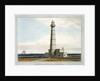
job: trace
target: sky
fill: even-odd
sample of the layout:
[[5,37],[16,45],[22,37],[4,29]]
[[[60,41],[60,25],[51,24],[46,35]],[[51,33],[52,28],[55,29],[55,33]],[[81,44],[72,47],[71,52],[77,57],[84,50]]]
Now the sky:
[[56,26],[55,28],[56,32],[56,48],[58,49],[62,49],[63,46],[65,52],[72,53],[81,53],[81,31],[82,17],[80,16],[65,16],[67,17],[59,18],[52,18],[48,17],[50,18],[44,17],[45,18],[41,17],[43,18],[35,17],[18,17],[17,20],[17,30],[18,36],[17,34],[18,38],[18,53],[22,53],[23,49],[24,51],[25,49],[26,53],[43,53],[48,52],[48,49],[50,49],[50,37],[51,29],[50,25],[52,20],[55,22]]

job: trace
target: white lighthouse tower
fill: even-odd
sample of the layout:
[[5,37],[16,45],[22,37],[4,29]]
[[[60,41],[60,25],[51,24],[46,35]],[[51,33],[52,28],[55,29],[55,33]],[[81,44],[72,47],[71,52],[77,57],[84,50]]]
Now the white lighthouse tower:
[[55,26],[56,26],[54,21],[52,20],[50,27],[51,25],[51,32],[50,45],[50,53],[49,57],[52,58],[50,57],[54,57],[54,53],[56,48],[56,43],[55,30]]

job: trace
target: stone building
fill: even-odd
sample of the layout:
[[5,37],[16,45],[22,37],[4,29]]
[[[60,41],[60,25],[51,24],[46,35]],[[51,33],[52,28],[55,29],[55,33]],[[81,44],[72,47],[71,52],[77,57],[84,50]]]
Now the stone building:
[[63,51],[62,53],[60,49],[55,49],[54,54],[53,53],[52,57],[51,57],[50,48],[48,51],[50,52],[46,53],[47,55],[48,53],[48,57],[54,58],[62,58],[64,53]]

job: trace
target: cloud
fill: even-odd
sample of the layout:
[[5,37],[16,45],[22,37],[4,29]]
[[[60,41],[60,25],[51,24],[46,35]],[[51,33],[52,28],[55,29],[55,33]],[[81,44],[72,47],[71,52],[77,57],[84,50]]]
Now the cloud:
[[[28,33],[32,34],[30,35],[26,33],[22,35],[22,36],[26,34],[27,34],[27,40],[29,41],[19,42],[18,43],[18,52],[20,52],[21,54],[22,50],[26,50],[26,52],[33,53],[31,52],[36,52],[34,53],[38,52],[40,53],[47,52],[50,47],[50,34],[48,33],[44,33],[46,32],[44,31],[49,32],[49,30],[50,28],[49,29],[45,27],[50,27],[50,23],[51,23],[52,20],[54,20],[56,25],[56,47],[60,49],[62,48],[62,45],[64,47],[65,51],[70,52],[81,52],[81,22],[82,24],[81,19],[81,17],[79,16],[67,16],[64,18],[34,18],[32,23],[30,24],[35,27],[29,27],[32,29],[28,29],[29,31]],[[35,31],[32,30],[34,29]],[[29,39],[31,40],[28,40]],[[36,39],[38,40],[35,40]]]
[[[37,52],[35,53],[40,52],[38,53],[42,52],[40,53],[47,52],[50,47],[50,35],[45,35],[45,36],[40,38],[39,40],[35,42],[31,42],[19,43],[18,45],[18,49],[21,50],[27,50],[27,52]],[[63,46],[65,50],[66,51],[71,50],[74,51],[72,52],[77,51],[81,49],[81,45],[80,42],[81,44],[80,40],[81,40],[79,36],[75,37],[67,35],[69,36],[67,36],[57,33],[56,36],[56,48],[61,49]]]
[[64,18],[36,18],[36,20],[47,26],[50,26],[51,21],[54,20],[56,24],[57,27],[61,27],[66,28],[73,24],[76,28],[80,29],[81,27],[81,16],[68,16]]

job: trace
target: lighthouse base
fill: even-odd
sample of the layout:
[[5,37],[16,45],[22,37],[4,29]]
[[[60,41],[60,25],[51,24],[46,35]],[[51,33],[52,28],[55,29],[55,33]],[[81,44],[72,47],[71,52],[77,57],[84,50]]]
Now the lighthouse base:
[[55,49],[54,53],[52,54],[50,49],[49,48],[48,57],[51,58],[62,58],[64,53],[65,52],[60,52],[60,49]]

